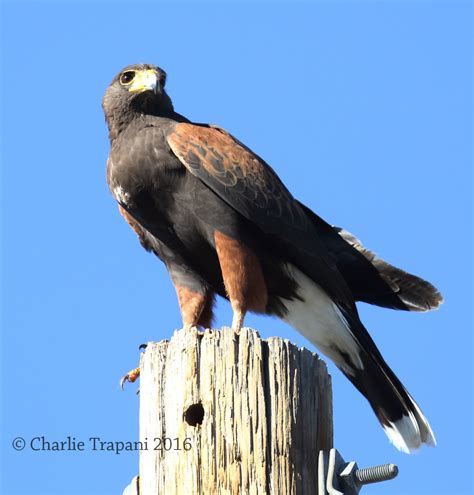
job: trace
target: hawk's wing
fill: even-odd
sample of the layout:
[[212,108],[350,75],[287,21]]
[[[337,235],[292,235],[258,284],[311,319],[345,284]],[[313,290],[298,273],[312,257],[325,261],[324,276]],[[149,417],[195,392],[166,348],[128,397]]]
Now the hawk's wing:
[[357,289],[359,293],[357,299],[379,305],[412,311],[423,312],[438,308],[443,301],[443,297],[437,289],[429,282],[392,265],[382,259],[375,253],[364,247],[360,241],[349,232],[337,227],[333,227],[339,236],[366,259],[375,269],[377,274],[391,292],[406,307],[392,306],[388,290],[378,293],[374,289],[370,292],[364,290],[364,278],[360,276],[366,273],[361,271],[362,263],[347,263],[343,270],[347,270],[353,280],[358,281]]
[[396,309],[421,312],[438,308],[443,300],[442,296],[432,284],[420,278],[390,264],[362,245],[361,241],[345,229],[331,226],[308,208],[300,203],[300,205],[310,219],[321,240],[334,258],[338,268],[352,292],[355,299],[380,306]]
[[356,311],[352,295],[344,280],[304,211],[278,177],[271,167],[244,145],[222,129],[210,126],[182,123],[176,125],[167,136],[168,144],[173,152],[190,172],[201,180],[219,196],[243,216],[255,224],[266,234],[274,237],[275,241],[283,244],[290,259],[294,263],[325,290],[336,303],[352,313]]
[[262,226],[267,233],[281,233],[282,224],[304,232],[311,226],[302,210],[271,167],[239,141],[222,129],[217,127],[191,124],[178,124],[166,138],[172,150],[188,170],[204,182],[243,216]]

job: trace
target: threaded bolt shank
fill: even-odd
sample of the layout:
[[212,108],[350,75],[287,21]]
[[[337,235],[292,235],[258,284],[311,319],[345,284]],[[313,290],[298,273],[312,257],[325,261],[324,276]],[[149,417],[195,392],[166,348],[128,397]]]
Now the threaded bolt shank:
[[386,464],[367,468],[359,469],[355,472],[355,477],[357,481],[360,485],[363,485],[392,479],[396,477],[398,473],[398,467],[394,464]]

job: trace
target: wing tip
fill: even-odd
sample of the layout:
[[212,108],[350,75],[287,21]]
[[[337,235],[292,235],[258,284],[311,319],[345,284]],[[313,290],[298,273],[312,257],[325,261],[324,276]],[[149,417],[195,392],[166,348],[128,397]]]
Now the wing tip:
[[444,302],[444,298],[440,292],[432,285],[432,289],[429,294],[429,297],[421,298],[409,298],[403,294],[398,294],[400,299],[409,311],[423,313],[439,309]]

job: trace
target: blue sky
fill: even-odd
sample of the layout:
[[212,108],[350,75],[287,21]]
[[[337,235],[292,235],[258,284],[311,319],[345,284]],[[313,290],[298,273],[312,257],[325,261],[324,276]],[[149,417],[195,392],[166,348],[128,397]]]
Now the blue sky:
[[[392,448],[366,402],[332,364],[335,419],[335,444],[345,458],[363,466],[394,461],[401,471],[396,481],[364,488],[364,493],[409,494],[472,494],[473,437],[472,254],[472,4],[445,0],[412,2],[198,3],[117,2],[87,3],[4,2],[2,6],[2,186],[1,481],[1,494],[118,494],[138,471],[138,456],[133,453],[84,452],[56,453],[15,451],[10,444],[15,437],[86,440],[94,435],[112,441],[138,439],[138,402],[133,385],[122,394],[117,387],[120,376],[139,362],[138,344],[168,337],[181,323],[175,294],[163,265],[141,249],[133,233],[120,217],[104,181],[108,143],[100,97],[114,75],[127,63],[155,62],[168,72],[168,89],[177,109],[194,121],[218,123],[245,142],[276,169],[293,194],[333,224],[344,226],[387,260],[432,281],[445,294],[446,302],[438,312],[412,315],[360,305],[361,316],[385,357],[429,418],[439,445],[407,457]],[[266,336],[278,335],[312,348],[300,335],[277,320],[251,316],[245,322]],[[218,303],[218,325],[230,324],[231,314],[227,303]]]

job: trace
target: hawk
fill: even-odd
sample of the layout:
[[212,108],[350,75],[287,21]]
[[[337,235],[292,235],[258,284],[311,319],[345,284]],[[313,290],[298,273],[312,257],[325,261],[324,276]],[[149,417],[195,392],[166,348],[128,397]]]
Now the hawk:
[[211,327],[214,298],[218,295],[229,300],[233,311],[232,328],[237,331],[242,327],[246,313],[251,312],[279,317],[301,333],[332,361],[367,399],[390,440],[400,451],[409,452],[424,444],[435,445],[435,438],[428,422],[419,407],[387,364],[359,318],[356,301],[406,311],[426,311],[440,306],[443,298],[433,285],[384,261],[362,245],[358,239],[343,229],[331,226],[293,196],[268,164],[244,144],[223,129],[212,125],[191,122],[176,111],[165,89],[166,73],[155,65],[139,64],[126,67],[112,81],[103,97],[103,107],[108,126],[111,149],[107,163],[107,182],[123,216],[135,232],[144,248],[154,253],[165,263],[176,290],[184,327]]

